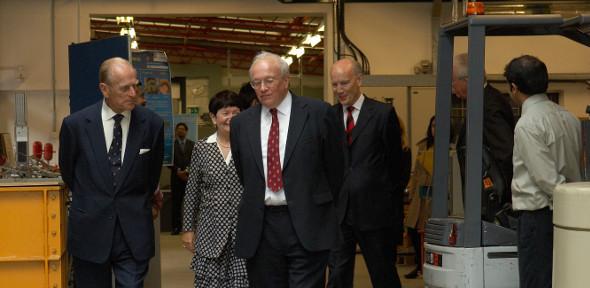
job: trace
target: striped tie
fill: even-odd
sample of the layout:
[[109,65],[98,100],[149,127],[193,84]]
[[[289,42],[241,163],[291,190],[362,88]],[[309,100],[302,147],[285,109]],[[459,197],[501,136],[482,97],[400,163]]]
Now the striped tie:
[[351,145],[352,143],[352,131],[355,125],[354,120],[352,113],[353,112],[355,108],[352,106],[348,106],[347,109],[346,129],[346,133],[348,144]]

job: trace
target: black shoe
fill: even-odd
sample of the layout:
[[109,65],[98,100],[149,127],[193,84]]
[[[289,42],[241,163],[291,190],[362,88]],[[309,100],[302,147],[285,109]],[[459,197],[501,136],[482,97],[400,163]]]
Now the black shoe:
[[408,279],[414,279],[418,277],[419,273],[419,269],[417,268],[416,268],[409,273],[404,275],[405,278]]

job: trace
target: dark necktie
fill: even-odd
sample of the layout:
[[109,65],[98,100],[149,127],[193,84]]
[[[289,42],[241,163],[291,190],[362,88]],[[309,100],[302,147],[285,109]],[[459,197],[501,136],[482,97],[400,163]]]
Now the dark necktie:
[[352,131],[355,125],[354,120],[352,113],[353,112],[355,108],[352,106],[348,106],[347,109],[346,129],[345,132],[346,130],[347,141],[350,146],[352,143]]
[[[108,153],[108,159],[110,163],[113,178],[114,180],[121,167],[122,139],[122,135],[121,120],[125,117],[121,114],[116,114],[113,118],[115,122],[113,130],[113,138]],[[117,182],[113,182],[115,187]]]
[[267,185],[271,191],[276,192],[280,190],[283,186],[282,173],[281,168],[279,148],[279,124],[277,114],[277,109],[273,108],[270,112],[272,116],[272,121],[270,129],[268,138],[267,151]]
[[185,142],[183,141],[179,141],[179,146],[182,153],[184,153],[185,149]]

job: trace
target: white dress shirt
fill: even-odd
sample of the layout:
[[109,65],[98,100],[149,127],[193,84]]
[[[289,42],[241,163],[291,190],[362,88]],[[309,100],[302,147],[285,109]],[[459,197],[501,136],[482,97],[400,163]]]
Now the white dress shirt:
[[512,190],[513,210],[537,210],[546,207],[553,209],[553,193],[557,184],[580,181],[581,177],[580,168],[581,134],[581,126],[579,120],[563,108],[549,100],[545,94],[537,94],[531,96],[524,101],[522,108],[522,116],[518,121],[515,128],[513,155],[513,168],[514,173],[511,186]]
[[[352,114],[354,121],[355,125],[356,125],[360,112],[362,105],[364,101],[365,97],[362,93],[357,100],[352,106],[355,108],[352,112]],[[348,109],[349,106],[344,106],[343,104],[343,110],[344,118],[343,116],[345,130],[347,126]]]
[[[265,205],[272,206],[286,205],[287,203],[284,188],[283,188],[276,192],[271,191],[267,184],[266,186],[268,174],[267,162],[268,148],[268,138],[272,121],[272,116],[269,109],[263,106],[261,108],[261,136],[260,134],[261,143],[262,159],[264,168],[265,184]],[[284,166],[284,159],[291,112],[292,102],[292,97],[289,91],[287,95],[277,107],[277,115],[279,122],[279,146],[280,162],[282,169]]]
[[[106,103],[107,102],[103,100],[101,112],[101,116],[103,127],[105,139],[106,148],[107,154],[113,139],[113,132],[115,121],[113,118],[117,113],[112,110]],[[125,111],[121,113],[124,116],[121,121],[122,135],[121,160],[121,164],[123,163],[125,152],[127,139],[131,117],[131,111]]]

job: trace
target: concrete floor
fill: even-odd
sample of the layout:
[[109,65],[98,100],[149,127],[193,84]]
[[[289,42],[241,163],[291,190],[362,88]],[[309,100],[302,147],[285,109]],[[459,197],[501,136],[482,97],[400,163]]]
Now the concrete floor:
[[[180,236],[173,236],[168,233],[161,233],[161,266],[162,288],[189,288],[193,286],[194,276],[193,272],[188,268],[191,257],[190,253],[181,246]],[[355,279],[354,288],[371,288],[369,276],[365,266],[362,256],[358,253],[355,268]],[[397,269],[402,279],[402,287],[407,288],[414,288],[423,287],[423,282],[421,278],[415,279],[404,279],[402,276],[412,270],[413,265],[398,265]]]

